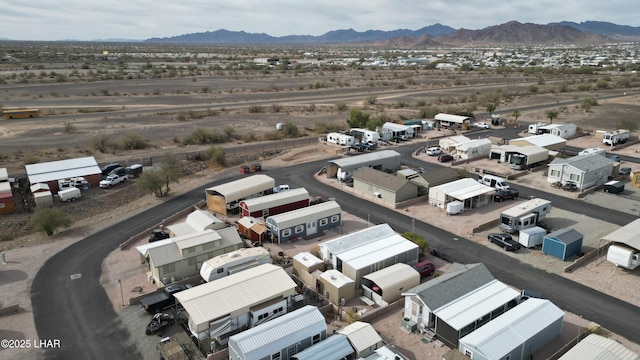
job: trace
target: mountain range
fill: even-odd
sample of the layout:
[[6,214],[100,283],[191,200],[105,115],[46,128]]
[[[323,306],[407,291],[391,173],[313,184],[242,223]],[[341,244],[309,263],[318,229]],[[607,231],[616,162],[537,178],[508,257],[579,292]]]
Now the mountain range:
[[640,28],[597,21],[589,21],[578,23],[565,21],[543,25],[511,21],[506,23],[478,30],[456,29],[438,23],[415,30],[401,29],[388,31],[370,30],[359,32],[352,29],[330,31],[320,36],[304,35],[291,35],[276,37],[263,33],[249,33],[242,31],[230,31],[225,29],[160,38],[148,39],[144,42],[167,43],[216,44],[225,45],[244,44],[267,45],[275,44],[286,45],[321,44],[368,44],[380,46],[465,46],[507,44],[539,45],[550,44],[584,44],[603,43],[613,41],[640,41]]

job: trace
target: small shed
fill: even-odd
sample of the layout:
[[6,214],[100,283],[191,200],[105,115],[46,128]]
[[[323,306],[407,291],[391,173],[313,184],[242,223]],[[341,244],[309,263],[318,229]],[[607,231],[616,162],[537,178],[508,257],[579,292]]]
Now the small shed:
[[30,189],[31,193],[35,193],[39,192],[50,191],[50,187],[45,183],[37,183],[32,185],[31,184]]
[[45,191],[43,192],[38,192],[33,194],[34,200],[37,208],[38,207],[46,207],[53,206],[53,196],[51,192],[49,191]]
[[315,344],[296,354],[289,360],[327,360],[334,359],[338,360],[343,359],[351,359],[355,353],[346,336],[337,334],[330,336],[325,340]]
[[382,339],[370,323],[360,321],[356,321],[340,329],[336,330],[336,334],[341,334],[346,336],[356,352],[357,358],[367,356],[373,352],[384,347],[384,343]]
[[355,297],[355,284],[354,280],[334,269],[326,271],[320,275],[319,280],[322,292],[327,294],[327,298],[334,304],[341,304],[342,300],[347,301]]
[[523,229],[519,231],[519,243],[523,246],[529,248],[536,248],[541,245],[542,245],[545,234],[546,236],[546,231],[544,228],[536,226],[531,228]]
[[583,239],[583,235],[574,229],[568,228],[564,228],[555,231],[545,236],[543,240],[542,249],[542,253],[551,255],[562,260],[566,260],[571,257],[580,253]]
[[250,240],[252,243],[257,242],[264,242],[267,238],[267,230],[264,222],[253,217],[249,216],[246,216],[241,218],[236,222],[238,233],[243,237]]
[[381,306],[385,306],[402,298],[402,293],[419,285],[420,283],[420,274],[412,267],[403,263],[398,263],[364,276],[363,275],[362,282],[363,292],[365,296]]

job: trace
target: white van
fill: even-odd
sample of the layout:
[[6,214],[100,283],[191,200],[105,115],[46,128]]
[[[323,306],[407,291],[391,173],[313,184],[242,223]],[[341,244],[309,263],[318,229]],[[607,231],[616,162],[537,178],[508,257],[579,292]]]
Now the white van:
[[481,183],[488,186],[493,187],[498,190],[505,190],[510,189],[510,187],[507,183],[505,179],[497,176],[491,175],[483,175],[477,180]]
[[73,201],[80,198],[81,196],[81,190],[75,187],[70,188],[58,191],[57,195],[61,201]]

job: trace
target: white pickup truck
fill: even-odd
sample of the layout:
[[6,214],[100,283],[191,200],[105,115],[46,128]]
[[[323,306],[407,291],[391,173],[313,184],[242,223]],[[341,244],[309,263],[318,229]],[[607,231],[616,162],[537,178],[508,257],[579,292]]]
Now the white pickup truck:
[[103,180],[101,180],[99,184],[100,188],[110,188],[113,186],[122,182],[126,182],[127,180],[127,175],[121,175],[113,174],[108,176]]

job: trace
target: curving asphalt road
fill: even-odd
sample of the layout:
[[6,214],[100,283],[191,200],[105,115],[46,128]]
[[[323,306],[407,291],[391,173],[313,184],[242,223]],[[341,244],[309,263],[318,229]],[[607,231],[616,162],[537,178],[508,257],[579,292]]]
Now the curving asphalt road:
[[[76,243],[49,259],[36,275],[32,287],[32,305],[38,336],[43,339],[60,339],[62,347],[45,351],[47,359],[126,359],[141,358],[134,344],[128,342],[129,334],[121,323],[100,283],[101,265],[106,256],[125,239],[155,224],[161,219],[202,199],[205,188],[241,177],[232,176],[200,187],[148,210]],[[580,315],[640,344],[640,308],[561,277],[520,262],[516,259],[467,240],[443,229],[415,220],[415,232],[429,239],[430,245],[453,260],[466,263],[483,262],[496,278],[517,288],[541,289],[545,296],[561,308]],[[410,231],[413,219],[402,214],[347,194],[314,180],[312,174],[325,165],[325,160],[288,167],[266,173],[279,181],[295,184],[303,184],[311,194],[335,197],[345,211],[377,223],[388,223],[398,232]],[[616,212],[586,203],[551,196],[555,207],[571,210],[618,224],[623,225],[634,219],[631,215]],[[438,165],[427,164],[409,156],[402,156],[410,165],[428,168]],[[533,189],[521,189],[522,194],[550,198],[550,194]],[[407,155],[416,148],[416,143],[394,148]]]

